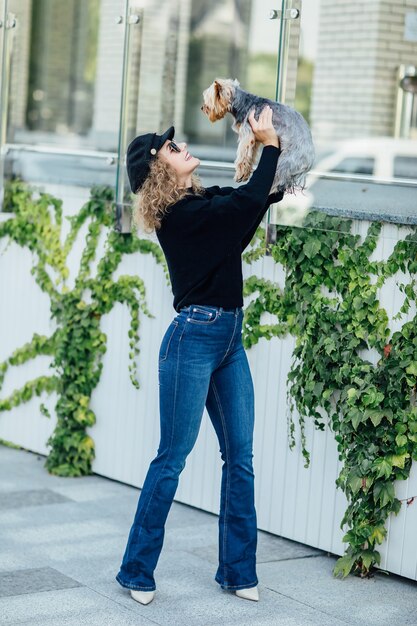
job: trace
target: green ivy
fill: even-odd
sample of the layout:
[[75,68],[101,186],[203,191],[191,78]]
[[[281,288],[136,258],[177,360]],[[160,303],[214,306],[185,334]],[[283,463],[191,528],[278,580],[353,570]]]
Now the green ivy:
[[[151,253],[162,266],[168,283],[169,275],[160,246],[150,241],[140,239],[135,235],[120,235],[113,228],[115,207],[112,189],[105,187],[92,188],[90,199],[75,216],[67,218],[70,223],[70,231],[62,244],[62,202],[45,193],[40,193],[20,181],[14,181],[8,185],[6,195],[10,218],[0,224],[0,236],[30,249],[34,256],[33,274],[38,285],[50,298],[51,316],[56,323],[56,331],[49,337],[34,334],[30,342],[19,348],[0,365],[0,389],[8,367],[22,364],[41,354],[52,356],[52,375],[36,378],[0,401],[0,411],[5,411],[44,393],[56,392],[58,398],[56,405],[57,424],[46,444],[52,448],[44,465],[52,475],[77,476],[90,474],[94,455],[94,443],[87,430],[96,423],[96,417],[90,406],[91,396],[100,379],[102,368],[102,357],[106,350],[106,336],[100,329],[101,316],[110,312],[116,301],[129,306],[131,316],[129,364],[130,378],[135,387],[139,387],[136,369],[141,311],[149,317],[154,317],[147,308],[145,300],[145,286],[141,278],[134,276],[120,276],[116,282],[112,277],[124,255],[136,252]],[[68,256],[83,224],[88,228],[79,269],[72,288],[68,287],[69,270],[67,266]],[[95,276],[91,276],[90,264],[95,258],[101,233],[105,234],[105,252],[99,261]],[[41,412],[50,418],[48,410],[41,404]]]
[[[402,503],[395,495],[394,480],[409,478],[412,460],[417,460],[417,416],[416,395],[417,373],[417,317],[405,323],[400,332],[390,333],[387,314],[378,301],[378,289],[399,270],[410,275],[408,283],[399,285],[407,297],[397,317],[408,312],[412,304],[416,305],[417,241],[416,228],[403,240],[399,240],[388,260],[378,262],[369,260],[377,244],[382,225],[372,222],[364,239],[351,233],[351,220],[330,216],[318,211],[311,211],[302,228],[278,226],[276,241],[268,249],[273,259],[285,268],[285,283],[283,287],[253,275],[245,281],[244,294],[256,296],[246,308],[243,338],[245,348],[253,345],[261,339],[290,334],[295,337],[295,347],[288,379],[287,398],[291,413],[297,409],[305,467],[309,466],[309,453],[306,448],[305,420],[310,418],[321,431],[328,425],[334,433],[343,467],[336,481],[337,486],[343,489],[349,503],[340,526],[349,528],[342,540],[349,544],[345,554],[336,563],[334,575],[344,577],[352,572],[363,577],[371,575],[375,564],[380,564],[380,553],[375,549],[386,537],[386,521],[390,513],[398,514]],[[257,230],[258,245],[244,257],[250,262],[265,252],[265,238],[262,229]],[[362,351],[371,349],[380,356],[376,365],[365,358]],[[261,316],[265,312],[276,315],[276,324],[261,324]],[[293,416],[289,420],[290,449],[295,446]]]

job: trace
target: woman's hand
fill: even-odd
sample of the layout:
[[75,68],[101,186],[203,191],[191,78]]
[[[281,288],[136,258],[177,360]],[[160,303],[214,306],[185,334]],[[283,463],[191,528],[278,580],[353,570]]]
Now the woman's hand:
[[276,131],[272,124],[272,108],[268,105],[266,105],[259,115],[258,121],[256,121],[255,116],[254,109],[249,113],[248,120],[254,134],[256,140],[262,143],[264,146],[269,145],[274,145],[279,148],[279,140],[277,136]]

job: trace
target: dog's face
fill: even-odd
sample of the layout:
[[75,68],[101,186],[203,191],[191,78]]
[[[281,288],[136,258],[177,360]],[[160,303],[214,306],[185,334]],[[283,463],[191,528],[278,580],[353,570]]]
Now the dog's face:
[[240,86],[238,80],[226,79],[216,79],[203,93],[204,104],[201,106],[201,110],[206,114],[211,122],[221,119],[230,111],[236,86]]

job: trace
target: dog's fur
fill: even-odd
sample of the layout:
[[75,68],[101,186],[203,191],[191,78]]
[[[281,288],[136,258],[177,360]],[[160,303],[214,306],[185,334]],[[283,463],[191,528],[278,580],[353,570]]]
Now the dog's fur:
[[267,103],[273,110],[272,121],[278,136],[281,150],[276,173],[270,192],[282,191],[293,193],[298,189],[304,190],[306,175],[313,165],[315,157],[315,152],[310,130],[303,116],[293,108],[262,97],[251,94],[243,90],[237,80],[227,79],[216,79],[203,93],[204,102],[201,109],[208,117],[211,122],[221,119],[229,112],[234,118],[232,129],[239,135],[237,156],[235,161],[236,171],[235,178],[237,182],[245,181],[250,177],[260,143],[256,140],[248,120],[249,113],[254,108],[256,120]]

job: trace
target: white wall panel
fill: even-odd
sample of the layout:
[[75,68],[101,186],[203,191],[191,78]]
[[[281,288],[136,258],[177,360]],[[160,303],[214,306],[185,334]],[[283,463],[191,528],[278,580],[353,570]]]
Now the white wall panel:
[[[311,454],[311,466],[306,470],[301,452],[299,428],[295,414],[297,446],[291,451],[288,446],[287,426],[286,378],[291,365],[294,337],[261,341],[247,352],[254,381],[256,418],[254,441],[255,496],[259,528],[339,555],[344,553],[343,534],[340,523],[347,505],[343,492],[336,488],[335,481],[341,468],[333,433],[328,429],[324,432],[316,430],[310,420],[306,425],[307,447]],[[97,473],[138,487],[142,486],[150,462],[156,454],[159,441],[158,351],[161,339],[175,312],[172,306],[172,296],[163,271],[151,255],[127,255],[115,274],[115,280],[122,274],[138,275],[145,281],[147,306],[156,318],[150,319],[141,313],[138,364],[139,391],[135,389],[129,379],[128,364],[130,315],[127,306],[116,304],[111,312],[103,317],[101,327],[107,336],[107,351],[104,356],[102,377],[92,396],[92,406],[98,421],[89,431],[95,442],[96,452],[93,469]],[[55,327],[49,318],[49,299],[37,286],[30,273],[32,261],[29,251],[12,244],[6,248],[4,239],[0,244],[0,315],[0,361],[31,338],[34,332],[50,334]],[[218,441],[208,416],[204,411],[200,433],[180,478],[175,500],[218,514],[220,499],[221,461]],[[56,424],[53,409],[56,397],[34,400],[9,412],[0,413],[0,437],[42,454],[47,454],[46,441]],[[404,502],[399,515],[387,520],[388,538],[381,547],[381,568],[417,581],[417,500],[409,506]],[[34,362],[9,370],[1,394],[2,398],[32,378],[50,373],[48,357],[38,357]],[[270,256],[244,266],[244,278],[256,274],[284,285],[283,268],[275,264]],[[388,258],[397,240],[407,234],[408,228],[385,224],[372,259]],[[381,303],[390,317],[398,311],[404,298],[394,280],[404,278],[400,273],[380,290]],[[395,483],[397,497],[406,498],[417,495],[417,472],[415,462],[409,480]],[[77,271],[84,238],[84,230],[70,258],[71,284]],[[64,212],[70,213],[86,199],[70,191],[64,204]],[[42,400],[53,410],[51,421],[39,413],[39,405]],[[365,235],[369,222],[355,222],[355,231]],[[413,315],[413,310],[404,319],[390,326],[396,329]]]

